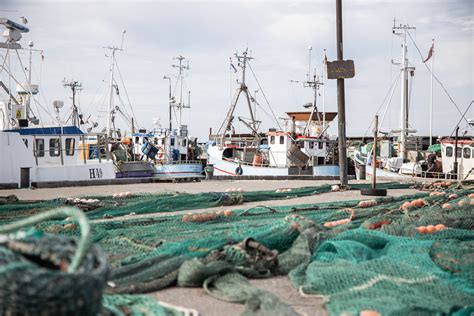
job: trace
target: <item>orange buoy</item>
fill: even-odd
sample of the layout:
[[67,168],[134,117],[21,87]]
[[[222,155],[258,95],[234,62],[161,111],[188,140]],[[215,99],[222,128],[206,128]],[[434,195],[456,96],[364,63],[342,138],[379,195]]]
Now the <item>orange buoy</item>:
[[262,155],[257,153],[256,153],[253,158],[253,166],[261,166],[262,164]]

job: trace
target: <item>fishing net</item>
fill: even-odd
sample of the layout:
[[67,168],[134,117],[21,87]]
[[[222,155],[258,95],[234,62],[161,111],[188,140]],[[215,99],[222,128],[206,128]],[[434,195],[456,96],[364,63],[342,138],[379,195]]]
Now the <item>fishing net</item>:
[[[193,194],[183,193],[139,194],[119,198],[111,196],[88,196],[83,198],[69,199],[56,199],[40,201],[18,201],[11,198],[0,204],[0,222],[6,222],[29,216],[64,205],[76,206],[85,211],[90,219],[110,218],[134,214],[166,213],[186,210],[203,209],[212,207],[238,205],[243,203],[293,198],[325,193],[331,191],[331,185],[318,186],[289,189],[243,192],[209,192]],[[408,188],[412,184],[382,183],[379,187],[402,188]],[[355,190],[368,187],[368,184],[355,184],[350,187]]]
[[[368,203],[359,200],[272,207],[263,205],[227,213],[209,212],[192,219],[187,215],[165,215],[158,217],[113,219],[91,223],[93,240],[108,254],[112,269],[106,291],[110,297],[124,297],[124,301],[115,303],[123,308],[139,311],[142,303],[146,311],[150,302],[126,298],[133,293],[147,293],[171,286],[202,286],[209,295],[225,300],[237,301],[246,305],[245,313],[249,315],[288,315],[295,313],[270,292],[250,288],[246,278],[258,278],[289,274],[290,279],[303,295],[322,297],[329,313],[335,315],[346,313],[355,315],[363,310],[372,309],[384,314],[399,314],[468,313],[474,306],[474,259],[473,207],[468,197],[474,190],[450,188],[442,195],[430,196],[425,192],[397,197],[382,197]],[[54,220],[35,225],[39,231],[74,237],[79,235],[79,228],[74,220]],[[144,213],[157,212],[157,204],[164,210],[166,205],[158,199],[165,198],[171,203],[173,195],[154,195],[149,205],[135,197],[122,202],[124,211],[138,203]],[[194,204],[188,201],[186,207],[170,204],[166,210],[205,208],[219,200],[210,194],[187,196]],[[243,192],[243,201],[262,201],[272,199],[277,192]],[[444,224],[445,229],[426,234],[419,233],[417,227]],[[314,194],[315,188],[292,189],[295,194]],[[423,199],[422,205],[403,207],[407,202]],[[98,217],[112,209],[91,210]],[[101,203],[121,203],[109,197],[101,199]],[[387,188],[400,188],[400,184],[387,184]],[[284,199],[289,192],[279,192]],[[319,193],[330,188],[324,187]]]

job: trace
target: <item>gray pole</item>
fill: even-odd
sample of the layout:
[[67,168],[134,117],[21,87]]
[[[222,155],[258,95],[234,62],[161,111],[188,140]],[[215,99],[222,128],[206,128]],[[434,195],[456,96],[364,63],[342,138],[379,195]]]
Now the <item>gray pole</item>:
[[[338,145],[339,155],[340,177],[341,185],[345,187],[348,183],[347,175],[348,171],[347,166],[346,137],[345,101],[344,79],[337,79],[337,91],[338,113]],[[336,18],[337,40],[337,60],[339,61],[343,60],[343,51],[342,8],[342,0],[336,0]]]

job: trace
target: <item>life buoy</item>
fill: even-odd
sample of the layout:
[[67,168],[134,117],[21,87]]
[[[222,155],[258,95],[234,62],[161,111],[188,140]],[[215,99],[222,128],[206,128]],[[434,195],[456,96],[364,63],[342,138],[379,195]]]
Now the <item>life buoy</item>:
[[241,175],[243,174],[243,170],[241,166],[238,166],[235,171],[236,176],[237,175]]
[[163,147],[159,146],[158,149],[157,157],[158,159],[162,159],[164,155],[164,151]]

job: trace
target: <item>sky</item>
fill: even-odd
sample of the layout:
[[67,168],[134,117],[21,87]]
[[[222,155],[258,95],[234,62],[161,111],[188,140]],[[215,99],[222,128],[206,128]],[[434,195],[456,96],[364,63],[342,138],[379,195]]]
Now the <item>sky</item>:
[[[247,75],[247,84],[252,94],[257,90],[257,115],[263,131],[277,126],[266,101],[277,117],[285,117],[285,111],[304,111],[302,105],[313,100],[312,89],[302,87],[309,67],[309,44],[312,48],[311,66],[322,79],[324,48],[330,61],[336,59],[336,36],[335,1],[324,0],[306,1],[169,1],[70,0],[58,1],[34,0],[0,0],[0,15],[16,21],[22,16],[27,18],[30,32],[23,35],[22,43],[25,48],[30,40],[34,41],[34,49],[43,50],[44,61],[38,52],[33,55],[33,83],[40,84],[38,112],[45,123],[52,123],[54,100],[63,100],[66,106],[59,114],[65,117],[71,94],[62,84],[63,79],[81,81],[83,88],[79,93],[80,111],[104,127],[107,108],[110,60],[105,54],[110,54],[103,46],[121,46],[122,30],[126,29],[122,51],[117,52],[117,61],[122,80],[115,72],[124,106],[117,98],[116,103],[129,113],[126,91],[139,127],[151,128],[158,118],[163,126],[168,126],[168,82],[163,76],[176,76],[173,57],[183,54],[191,67],[186,73],[185,92],[191,90],[191,108],[183,111],[183,124],[188,124],[191,135],[206,141],[210,128],[215,132],[225,118],[240,71],[234,75],[228,60],[236,51],[240,53],[247,48],[253,58],[251,65],[259,84],[250,71]],[[371,124],[377,110],[382,120],[382,130],[398,128],[400,115],[400,85],[396,86],[390,102],[384,99],[399,74],[399,67],[391,64],[401,59],[401,38],[392,34],[393,20],[417,28],[410,33],[425,58],[434,37],[435,41],[434,67],[435,73],[462,112],[474,98],[474,1],[397,0],[393,1],[345,0],[343,5],[344,58],[354,60],[356,73],[355,78],[345,80],[347,136],[362,136],[371,134]],[[429,134],[430,75],[413,43],[408,39],[408,53],[410,64],[416,68],[411,86],[410,125],[421,135]],[[435,81],[433,91],[434,135],[450,135],[461,116],[439,84]],[[336,80],[325,80],[324,88],[320,88],[317,106],[320,110],[337,111]],[[249,117],[246,103],[239,102],[235,116]],[[125,129],[126,122],[119,116],[116,123]],[[21,67],[12,63],[13,68],[21,78]],[[29,53],[22,51],[21,55],[26,66]],[[337,125],[332,123],[329,133],[337,134]],[[474,106],[466,115],[474,119]],[[237,124],[235,129],[245,131],[244,127]],[[41,107],[51,112],[49,117]],[[461,130],[468,125],[462,121]]]

